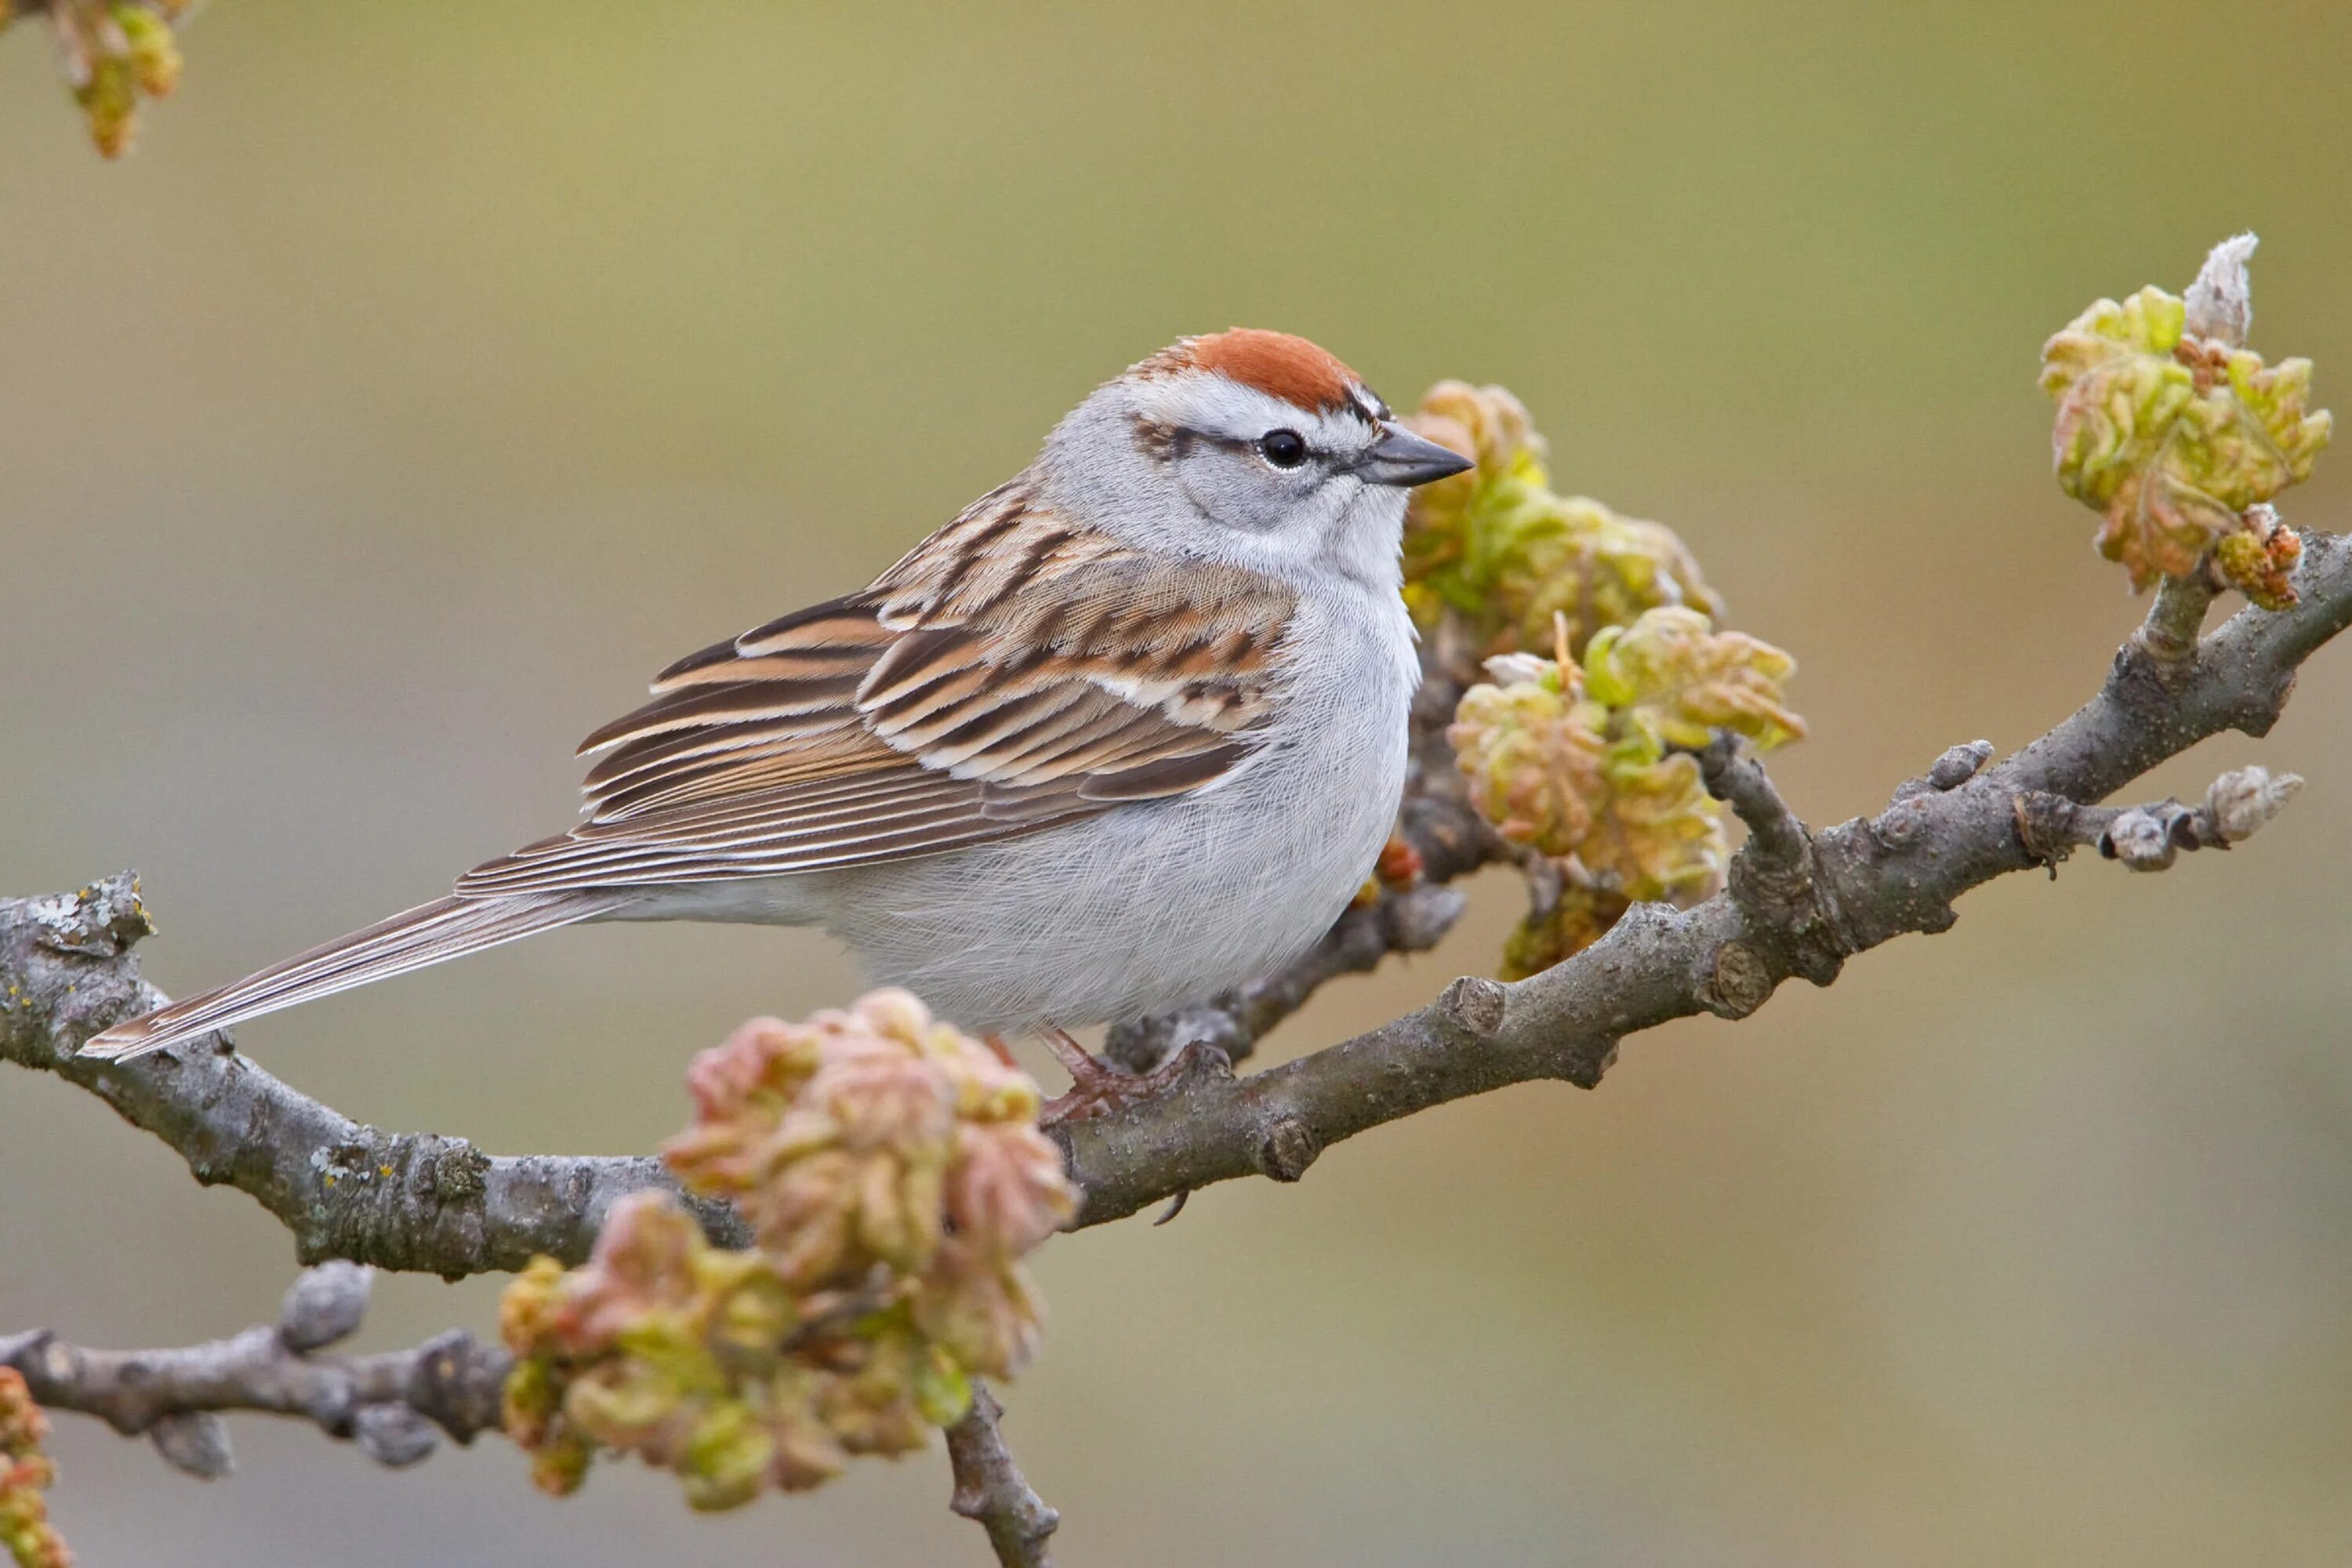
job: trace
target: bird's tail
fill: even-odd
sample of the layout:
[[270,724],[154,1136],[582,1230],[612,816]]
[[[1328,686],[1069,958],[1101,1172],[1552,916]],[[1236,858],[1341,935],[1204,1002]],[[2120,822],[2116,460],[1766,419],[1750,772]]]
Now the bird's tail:
[[595,918],[632,901],[632,894],[583,890],[467,899],[446,898],[416,907],[271,966],[228,985],[179,1001],[103,1031],[83,1045],[80,1055],[106,1059],[134,1058],[236,1023],[563,925]]

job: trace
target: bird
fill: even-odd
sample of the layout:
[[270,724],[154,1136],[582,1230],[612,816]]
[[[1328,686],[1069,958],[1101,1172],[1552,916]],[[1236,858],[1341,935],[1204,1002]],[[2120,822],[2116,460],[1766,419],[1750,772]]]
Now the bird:
[[596,921],[686,920],[823,926],[853,951],[871,983],[904,987],[969,1032],[1044,1037],[1079,1079],[1101,1088],[1106,1073],[1066,1033],[1186,1005],[1276,968],[1311,945],[1349,905],[1391,832],[1407,770],[1407,710],[1421,671],[1401,585],[1401,537],[1411,489],[1470,468],[1470,459],[1409,429],[1348,365],[1303,337],[1239,328],[1180,339],[1095,389],[1053,427],[1034,459],[857,591],[787,615],[677,660],[653,680],[648,701],[590,734],[579,824],[466,871],[448,895],[95,1035],[80,1054],[117,1060],[164,1049],[252,1018],[559,927]]

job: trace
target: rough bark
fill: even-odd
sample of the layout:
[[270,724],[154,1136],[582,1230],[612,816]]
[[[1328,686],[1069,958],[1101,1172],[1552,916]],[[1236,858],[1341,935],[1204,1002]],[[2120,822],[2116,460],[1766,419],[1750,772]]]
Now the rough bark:
[[954,1512],[982,1523],[1002,1568],[1050,1568],[1049,1540],[1061,1522],[1058,1512],[1045,1504],[1022,1474],[1001,1433],[1003,1407],[985,1385],[974,1383],[971,1405],[964,1416],[947,1431],[947,1445],[955,1485],[950,1504]]
[[204,1479],[229,1474],[235,1463],[222,1414],[253,1411],[309,1420],[332,1437],[354,1441],[373,1460],[394,1468],[419,1462],[437,1447],[437,1429],[464,1444],[499,1425],[502,1387],[511,1363],[504,1352],[458,1330],[412,1349],[361,1355],[320,1353],[360,1327],[366,1306],[368,1270],[339,1262],[302,1275],[289,1291],[278,1322],[198,1345],[137,1351],[102,1351],[72,1344],[45,1329],[0,1337],[0,1364],[22,1373],[37,1405],[95,1415],[126,1436],[146,1434],[167,1463]]

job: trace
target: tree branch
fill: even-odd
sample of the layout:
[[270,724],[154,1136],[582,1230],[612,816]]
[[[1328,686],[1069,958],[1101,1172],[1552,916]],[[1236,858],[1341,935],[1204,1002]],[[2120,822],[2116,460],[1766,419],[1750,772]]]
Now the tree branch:
[[2262,767],[2247,767],[2223,774],[2211,785],[2202,805],[2192,808],[2175,799],[2122,808],[2083,805],[2040,791],[2018,795],[2012,801],[2019,837],[2032,856],[2053,868],[2076,847],[2095,847],[2103,858],[2120,860],[2133,870],[2150,871],[2168,868],[2181,850],[2226,849],[2254,833],[2300,791],[2305,780],[2293,773],[2273,776]]
[[504,1351],[456,1330],[410,1350],[351,1356],[314,1353],[357,1330],[365,1310],[369,1271],[339,1262],[304,1274],[289,1289],[278,1323],[194,1346],[129,1352],[97,1351],[70,1344],[44,1329],[0,1338],[0,1364],[20,1372],[39,1405],[95,1415],[126,1436],[144,1433],[173,1466],[207,1480],[230,1473],[234,1461],[221,1412],[258,1412],[307,1419],[334,1438],[352,1440],[377,1463],[396,1468],[422,1461],[437,1445],[436,1426],[462,1444],[500,1425],[501,1392],[511,1362]]
[[1061,1523],[1058,1512],[1046,1504],[1024,1479],[1001,1434],[1002,1406],[983,1384],[973,1382],[971,1405],[965,1415],[947,1430],[946,1441],[954,1480],[950,1507],[957,1514],[982,1522],[1003,1568],[1050,1568],[1049,1539]]
[[[111,1023],[161,1005],[166,998],[139,978],[130,946],[152,929],[133,877],[126,872],[67,896],[0,901],[0,1058],[52,1072],[98,1095],[125,1119],[180,1152],[199,1183],[230,1184],[252,1196],[289,1229],[304,1264],[338,1257],[386,1268],[459,1275],[519,1269],[540,1252],[576,1264],[585,1258],[612,1203],[649,1184],[680,1189],[654,1157],[488,1157],[465,1140],[429,1133],[392,1134],[352,1121],[238,1056],[220,1034],[125,1066],[76,1057],[79,1044]],[[744,1246],[749,1234],[726,1206],[687,1197],[715,1240]]]
[[[1329,1143],[1447,1100],[1540,1078],[1595,1085],[1624,1035],[1698,1012],[1745,1017],[1792,974],[1827,984],[1846,958],[1905,933],[1948,929],[1955,898],[1998,875],[2048,864],[2050,845],[2021,837],[2019,800],[2045,795],[2078,807],[2099,802],[2160,762],[2225,729],[2263,735],[2284,708],[2300,662],[2352,622],[2352,542],[2308,531],[2294,581],[2301,603],[2285,612],[2242,611],[2210,637],[2179,647],[2186,604],[2161,596],[2150,616],[2161,636],[2134,635],[2092,701],[2013,756],[1987,769],[1982,746],[1955,747],[1873,819],[1806,832],[1751,761],[1725,748],[1710,776],[1751,828],[1723,893],[1693,910],[1637,906],[1600,944],[1516,985],[1465,977],[1425,1008],[1354,1038],[1244,1079],[1201,1074],[1162,1098],[1061,1131],[1085,1198],[1078,1226],[1119,1217],[1182,1192],[1254,1173],[1295,1181]],[[116,1065],[74,1058],[81,1039],[162,1001],[126,955],[148,923],[127,876],[67,897],[0,902],[0,1056],[79,1083],[182,1152],[199,1180],[234,1184],[287,1223],[305,1260],[331,1257],[451,1275],[515,1268],[536,1251],[578,1261],[614,1197],[669,1179],[652,1159],[486,1156],[460,1139],[383,1132],[351,1121],[246,1062],[219,1040]],[[1426,758],[1404,819],[1433,880],[1460,874],[1494,852]],[[1234,1038],[1253,1038],[1320,979],[1353,968],[1356,937],[1341,930],[1303,961],[1300,984],[1278,976],[1232,999]],[[1425,921],[1381,913],[1382,943],[1452,918],[1435,900]],[[704,1204],[698,1211],[716,1237],[740,1244],[735,1216]],[[1450,693],[1433,689],[1423,706],[1441,710]]]
[[[277,1322],[194,1346],[122,1352],[94,1350],[69,1343],[46,1329],[0,1337],[0,1366],[21,1373],[36,1405],[99,1417],[124,1436],[146,1435],[166,1463],[201,1479],[221,1479],[236,1468],[224,1413],[259,1413],[305,1419],[335,1439],[353,1441],[371,1459],[388,1468],[406,1468],[430,1457],[444,1432],[463,1445],[502,1425],[503,1390],[514,1363],[507,1352],[459,1329],[412,1349],[359,1356],[318,1353],[359,1330],[367,1308],[373,1271],[340,1260],[305,1271],[288,1290]],[[1003,1407],[986,1385],[974,1381],[970,1409],[946,1433],[954,1512],[981,1523],[1004,1568],[1051,1568],[1047,1543],[1061,1520],[1026,1481],[1002,1435]]]

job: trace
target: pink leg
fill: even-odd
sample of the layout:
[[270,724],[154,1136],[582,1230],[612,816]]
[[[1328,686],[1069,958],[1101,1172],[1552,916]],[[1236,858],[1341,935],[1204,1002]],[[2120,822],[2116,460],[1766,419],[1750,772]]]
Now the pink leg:
[[1040,1035],[1073,1079],[1071,1089],[1045,1105],[1040,1122],[1046,1126],[1112,1114],[1171,1090],[1199,1071],[1218,1070],[1230,1077],[1230,1064],[1223,1052],[1213,1047],[1195,1044],[1175,1053],[1149,1073],[1134,1074],[1094,1058],[1064,1030],[1048,1028]]

